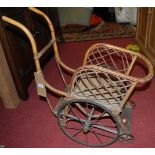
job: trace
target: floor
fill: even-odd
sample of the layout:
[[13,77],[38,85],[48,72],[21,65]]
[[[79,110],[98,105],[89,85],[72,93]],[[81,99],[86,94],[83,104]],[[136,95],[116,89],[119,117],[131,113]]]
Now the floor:
[[[71,140],[63,134],[58,125],[57,120],[51,113],[47,104],[37,96],[35,82],[33,81],[29,88],[29,92],[30,96],[27,101],[21,101],[20,105],[14,110],[5,109],[0,103],[0,119],[1,117],[0,126],[0,144],[4,145],[8,148],[12,147],[13,148],[28,148],[26,147],[35,148],[33,147],[40,148],[81,148],[85,146],[79,144]],[[155,105],[155,95],[153,95],[155,91],[155,78],[153,78],[152,82],[148,84],[141,88],[138,88],[132,96],[131,99],[136,103],[136,107],[132,115],[132,133],[135,137],[135,142],[130,144],[126,144],[119,142],[119,141],[108,147],[111,148],[148,148],[155,147],[155,111],[154,113]],[[82,60],[85,52],[89,46],[97,42],[102,42],[112,44],[119,46],[124,47],[129,44],[134,42],[134,38],[127,38],[123,39],[113,39],[96,41],[76,42],[59,44],[59,51],[63,61],[68,65],[74,68],[78,67],[82,64]],[[43,71],[47,80],[54,86],[62,90],[64,89],[63,84],[60,77],[54,61],[52,58],[45,67]],[[54,95],[55,94],[50,94],[50,99],[53,105],[55,105],[59,102],[59,97]],[[64,74],[69,84],[70,79],[70,75]]]

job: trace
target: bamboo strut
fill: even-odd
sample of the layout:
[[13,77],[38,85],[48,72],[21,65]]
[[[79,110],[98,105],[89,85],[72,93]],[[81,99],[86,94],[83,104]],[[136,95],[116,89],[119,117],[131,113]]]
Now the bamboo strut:
[[133,82],[131,86],[127,92],[127,93],[123,99],[122,102],[121,107],[123,110],[123,108],[126,103],[128,99],[135,87],[137,83],[138,82]]
[[135,62],[137,58],[137,56],[135,55],[130,65],[126,74],[127,75],[129,75],[132,69]]
[[44,53],[51,47],[56,40],[50,40],[48,44],[46,45],[45,46],[38,54],[38,57],[41,58]]

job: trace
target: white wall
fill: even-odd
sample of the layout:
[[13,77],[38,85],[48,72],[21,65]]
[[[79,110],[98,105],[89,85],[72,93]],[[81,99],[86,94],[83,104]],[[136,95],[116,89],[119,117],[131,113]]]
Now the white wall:
[[88,7],[90,8],[82,7],[60,7],[58,8],[59,14],[60,24],[61,26],[65,26],[67,24],[74,24],[89,25],[89,22],[92,11],[92,8]]
[[[90,19],[90,18],[92,11],[93,8],[91,7],[60,7],[58,8],[59,14],[60,24],[61,26],[65,26],[67,24],[74,24],[89,25]],[[137,7],[128,7],[129,16],[131,23],[131,24],[136,25],[137,21]]]
[[137,9],[138,11],[137,7],[131,7],[130,9],[129,7],[130,13],[131,24],[136,25],[137,21]]
[[136,25],[137,21],[137,8],[135,7],[115,7],[115,13],[116,21],[119,23],[124,23],[129,22],[133,25]]

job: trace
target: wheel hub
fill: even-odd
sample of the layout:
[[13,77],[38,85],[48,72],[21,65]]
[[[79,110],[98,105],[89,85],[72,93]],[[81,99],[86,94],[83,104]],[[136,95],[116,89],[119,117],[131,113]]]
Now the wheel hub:
[[90,129],[91,123],[90,121],[86,120],[84,125],[83,126],[83,131],[84,133],[88,133],[89,129]]

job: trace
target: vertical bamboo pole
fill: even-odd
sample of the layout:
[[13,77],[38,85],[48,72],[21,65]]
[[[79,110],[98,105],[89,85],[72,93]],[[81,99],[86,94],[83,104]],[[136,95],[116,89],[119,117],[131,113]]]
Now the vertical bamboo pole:
[[129,75],[132,69],[135,62],[137,58],[137,55],[134,55],[134,57],[130,65],[126,74],[127,75]]
[[128,99],[135,87],[137,83],[138,82],[133,82],[126,95],[123,99],[122,101],[121,108],[123,108],[126,103]]

